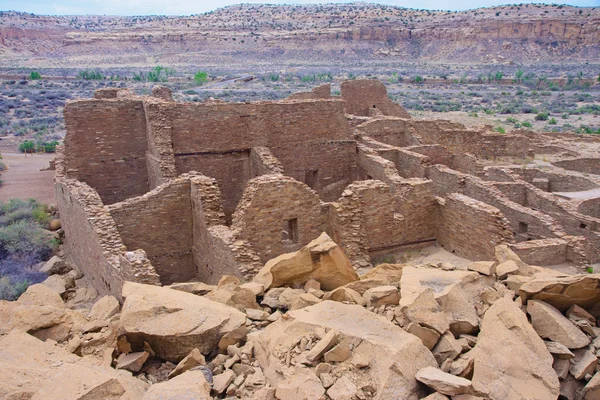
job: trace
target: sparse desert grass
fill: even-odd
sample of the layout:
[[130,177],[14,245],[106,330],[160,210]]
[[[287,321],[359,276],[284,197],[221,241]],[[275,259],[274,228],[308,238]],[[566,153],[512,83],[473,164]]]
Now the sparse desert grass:
[[14,199],[4,203],[0,203],[0,300],[15,300],[30,284],[39,283],[45,279],[46,275],[38,271],[37,264],[50,258],[53,252],[53,241],[44,229],[48,227],[49,215],[44,206],[39,204],[34,200],[25,201]]

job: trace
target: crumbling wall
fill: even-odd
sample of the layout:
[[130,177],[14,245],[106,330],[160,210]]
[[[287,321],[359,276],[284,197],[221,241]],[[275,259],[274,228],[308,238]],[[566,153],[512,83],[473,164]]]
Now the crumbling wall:
[[250,149],[257,147],[268,147],[289,176],[301,181],[315,180],[313,186],[326,201],[339,195],[344,187],[356,177],[356,147],[344,115],[344,102],[339,100],[307,100],[301,101],[262,102],[241,104],[161,104],[170,119],[176,168],[179,173],[194,170],[217,179],[225,202],[225,212],[229,216],[240,198],[250,174]]
[[263,263],[276,256],[287,252],[296,251],[317,237],[325,230],[326,216],[323,212],[321,203],[317,193],[304,184],[292,178],[281,175],[263,175],[249,181],[243,196],[233,216],[232,229],[239,238],[247,240],[259,256]]
[[577,159],[557,161],[552,163],[555,166],[568,170],[576,171],[591,174],[600,174],[600,158],[577,158]]
[[388,97],[386,88],[384,84],[378,80],[359,79],[360,80],[345,81],[341,83],[341,96],[346,102],[346,112],[349,114],[363,116],[371,116],[370,109],[377,109],[382,112],[384,116],[391,116],[403,118],[411,118],[407,111],[401,106],[395,103]]
[[290,100],[295,100],[318,99],[327,99],[331,98],[331,84],[324,84],[314,88],[309,92],[299,92],[291,94],[288,98]]
[[195,270],[192,252],[192,226],[193,222],[190,195],[190,185],[189,176],[184,175],[162,185],[142,196],[134,198],[108,206],[111,215],[115,222],[124,244],[129,248],[136,249],[144,249],[159,275],[162,284],[170,284],[176,282],[185,282],[195,277]]
[[197,171],[207,176],[217,179],[223,198],[225,213],[229,222],[239,202],[247,183],[251,176],[250,155],[250,150],[218,152],[211,153],[207,152],[198,154],[180,155],[176,156],[176,167],[178,171]]
[[549,239],[541,239],[511,244],[510,247],[525,263],[532,265],[546,266],[547,265],[555,265],[567,262],[567,254],[568,242],[565,240],[557,238],[553,238]]
[[356,131],[359,135],[368,137],[386,144],[398,147],[406,147],[420,144],[418,141],[411,133],[410,122],[405,119],[386,117],[369,120],[357,126]]
[[64,167],[68,177],[85,182],[97,191],[104,202],[108,204],[120,201],[130,197],[140,195],[148,191],[149,185],[145,154],[147,149],[146,124],[142,101],[135,99],[112,99],[108,100],[88,100],[68,101],[64,110],[67,134],[64,140]]
[[55,196],[66,238],[64,245],[67,258],[83,272],[91,285],[102,295],[107,294],[120,298],[123,282],[127,280],[137,282],[149,284],[160,284],[155,270],[143,251],[127,251],[118,231],[116,225],[96,191],[84,183],[59,176],[55,183]]
[[148,173],[149,187],[153,189],[158,186],[177,176],[172,140],[171,119],[165,108],[160,106],[162,102],[147,98],[144,102],[144,111],[146,120],[148,149],[146,153],[146,157]]
[[267,174],[284,174],[284,169],[279,161],[271,152],[267,147],[256,147],[251,149],[250,156],[251,178]]
[[191,178],[191,196],[193,212],[193,252],[197,279],[207,283],[216,284],[223,275],[229,275],[247,278],[255,274],[261,265],[259,258],[246,241],[237,239],[231,230],[225,224],[225,215],[223,211],[220,192],[215,179],[202,176]]
[[494,250],[496,245],[513,242],[513,234],[508,222],[498,209],[482,202],[457,193],[452,193],[443,199],[439,199],[439,219],[436,236],[439,243],[445,250],[475,261],[494,259]]

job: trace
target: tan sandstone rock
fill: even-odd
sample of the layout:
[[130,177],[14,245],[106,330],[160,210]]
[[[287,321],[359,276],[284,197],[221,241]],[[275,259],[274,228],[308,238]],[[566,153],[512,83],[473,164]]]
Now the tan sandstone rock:
[[309,370],[305,369],[299,369],[297,372],[288,378],[283,380],[277,385],[275,394],[277,399],[284,400],[320,400],[325,392],[320,380],[316,375]]
[[356,291],[345,286],[337,288],[332,291],[325,294],[323,298],[325,300],[331,300],[341,302],[346,302],[361,305],[365,305],[366,301],[362,295]]
[[470,352],[474,359],[473,388],[493,400],[521,399],[538,400],[557,399],[559,392],[559,384],[558,379],[552,367],[553,359],[543,341],[529,323],[525,315],[515,303],[505,297],[494,303],[485,314],[482,323],[476,346]]
[[144,395],[142,400],[181,400],[185,399],[196,400],[210,400],[210,386],[201,371],[188,371],[167,381],[152,385]]
[[531,317],[531,322],[538,335],[559,343],[570,349],[576,349],[584,347],[590,343],[590,339],[570,321],[560,313],[557,309],[542,301],[536,300],[529,300],[527,303],[527,311]]
[[93,306],[90,312],[89,317],[90,320],[108,320],[119,312],[120,306],[119,301],[115,297],[111,296],[104,296],[97,301]]
[[120,321],[120,329],[126,336],[134,351],[142,349],[145,341],[149,344],[159,357],[172,362],[178,362],[190,353],[194,348],[198,348],[204,355],[214,350],[223,336],[245,326],[246,316],[234,308],[191,294],[162,287],[126,282],[123,288],[123,296],[125,300],[122,309]]
[[587,310],[600,302],[600,274],[593,274],[591,275],[563,276],[564,277],[548,277],[536,278],[523,284],[519,289],[519,295],[523,300],[524,303],[530,299],[542,300],[563,312],[567,311],[571,306],[575,304]]
[[275,355],[290,351],[305,337],[312,335],[319,331],[335,329],[338,333],[338,342],[345,339],[354,340],[359,344],[352,350],[353,355],[350,361],[361,358],[361,365],[370,365],[366,370],[350,370],[345,373],[352,380],[359,374],[367,373],[372,381],[377,384],[375,399],[403,399],[417,400],[421,394],[415,375],[418,370],[426,366],[437,366],[433,356],[422,343],[420,339],[404,331],[384,318],[370,312],[358,305],[349,305],[332,301],[324,301],[316,305],[299,310],[288,312],[286,317],[270,325],[263,331],[251,339],[255,344],[255,355],[271,385],[276,386],[284,379],[290,378],[297,372],[292,366],[288,367],[284,361]]
[[327,234],[323,234],[295,253],[284,254],[268,261],[255,277],[253,281],[264,284],[265,288],[291,285],[296,284],[301,285],[311,279],[318,281],[323,290],[332,290],[338,287],[359,279],[350,262],[342,250]]
[[367,306],[372,307],[379,307],[383,305],[397,305],[400,299],[400,295],[397,287],[393,286],[380,286],[368,290],[362,295],[365,299]]
[[416,379],[440,393],[451,396],[467,393],[471,387],[471,381],[464,378],[458,377],[444,372],[435,367],[427,367],[418,371],[416,375]]

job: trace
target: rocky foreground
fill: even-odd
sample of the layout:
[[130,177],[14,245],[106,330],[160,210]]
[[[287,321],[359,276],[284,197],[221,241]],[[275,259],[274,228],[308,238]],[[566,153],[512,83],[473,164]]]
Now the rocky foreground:
[[426,399],[430,400],[521,399],[600,399],[600,337],[597,319],[600,315],[600,275],[566,275],[524,263],[504,245],[496,248],[496,261],[473,263],[463,270],[448,264],[419,266],[382,264],[359,278],[342,251],[325,233],[298,252],[271,259],[252,282],[242,284],[236,277],[224,276],[216,287],[196,282],[182,283],[164,287],[126,283],[122,291],[123,305],[113,296],[98,297],[71,266],[55,256],[43,269],[52,274],[44,283],[31,286],[16,302],[0,301],[0,399],[236,399]]

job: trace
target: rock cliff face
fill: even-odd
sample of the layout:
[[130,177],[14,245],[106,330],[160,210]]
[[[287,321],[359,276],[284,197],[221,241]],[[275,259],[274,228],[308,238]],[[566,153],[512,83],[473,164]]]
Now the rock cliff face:
[[91,54],[114,56],[112,64],[126,64],[141,60],[143,55],[161,53],[171,61],[185,63],[189,57],[200,58],[206,63],[236,60],[240,63],[270,57],[274,62],[290,60],[331,60],[332,55],[341,62],[362,59],[388,59],[394,61],[484,62],[491,61],[546,62],[564,60],[597,60],[600,53],[600,8],[582,8],[563,6],[537,5],[505,6],[459,12],[421,11],[388,6],[357,3],[342,5],[273,6],[259,5],[243,5],[224,8],[210,13],[178,17],[105,17],[95,16],[73,17],[54,17],[8,12],[0,14],[0,57],[10,59],[30,55],[45,57],[67,56],[80,57]]

